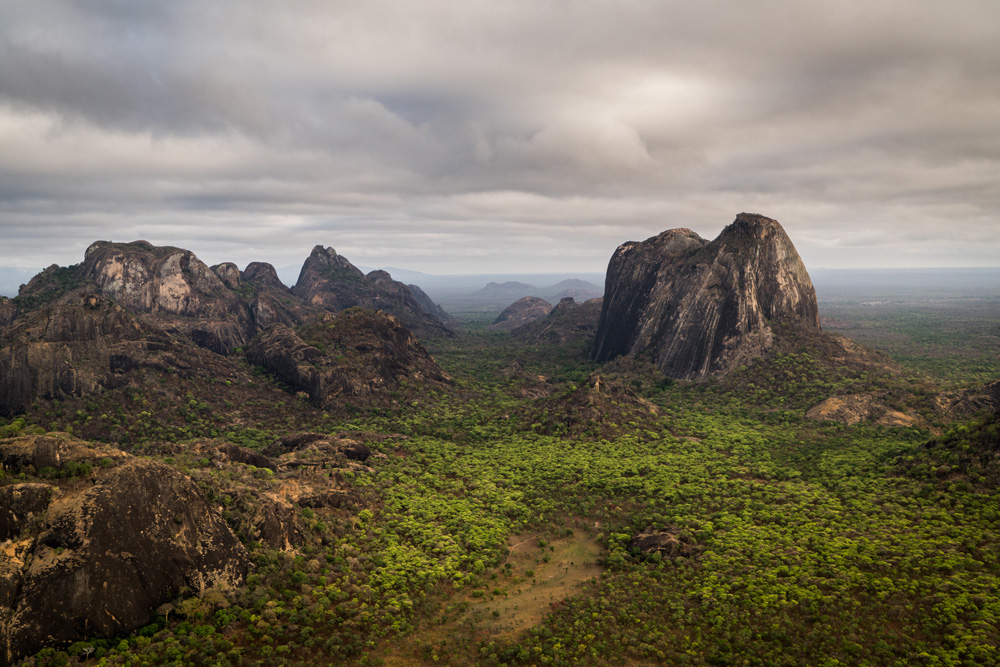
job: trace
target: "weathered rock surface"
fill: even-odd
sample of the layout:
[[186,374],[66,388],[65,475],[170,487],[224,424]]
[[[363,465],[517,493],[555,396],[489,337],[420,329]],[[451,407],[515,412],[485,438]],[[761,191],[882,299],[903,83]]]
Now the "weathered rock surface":
[[667,376],[678,379],[698,379],[723,375],[761,355],[772,343],[771,320],[791,321],[805,327],[819,330],[818,308],[813,285],[792,243],[778,222],[759,215],[742,213],[711,243],[688,229],[672,229],[643,242],[629,242],[619,246],[609,263],[603,307],[591,356],[595,361],[606,361],[621,355],[649,355]]
[[155,315],[168,328],[173,327],[184,332],[198,344],[225,355],[248,341],[255,329],[247,306],[227,283],[239,284],[239,272],[233,264],[218,265],[226,281],[189,251],[173,247],[157,247],[143,241],[128,243],[114,243],[99,241],[88,247],[80,271],[82,276],[95,282],[102,295],[133,311]]
[[[390,312],[398,312],[421,331],[451,335],[438,318],[442,311],[428,298],[379,271],[365,276],[333,251],[317,248],[304,268],[301,283],[310,302],[304,301],[281,283],[272,265],[252,262],[242,274],[232,262],[209,267],[188,251],[172,247],[156,247],[144,241],[117,243],[99,241],[89,246],[83,263],[69,267],[50,266],[22,287],[18,300],[0,300],[0,416],[22,412],[37,400],[77,397],[135,384],[136,371],[149,368],[169,374],[193,369],[219,379],[230,379],[241,372],[225,358],[248,343],[254,335],[277,325],[294,327],[323,316],[329,308],[338,309],[356,303]],[[212,361],[190,351],[187,340],[215,354]],[[393,327],[376,326],[374,330],[396,337]],[[353,369],[356,381],[366,369]],[[371,333],[365,339],[377,347]],[[382,341],[390,347],[399,341]]]
[[63,486],[48,493],[20,485],[4,493],[25,500],[19,506],[35,526],[26,532],[24,516],[12,526],[20,528],[3,544],[4,558],[0,560],[0,663],[9,664],[46,646],[61,646],[90,636],[109,637],[125,635],[148,623],[157,607],[175,596],[184,586],[199,591],[211,586],[233,587],[241,583],[249,565],[247,551],[190,479],[166,465],[63,437],[30,436],[0,442],[6,467],[39,450],[58,449],[60,464],[101,457],[114,461],[114,467],[95,470],[91,475],[92,484]]
[[225,285],[232,290],[239,290],[241,287],[241,272],[236,264],[229,262],[218,264],[210,267]]
[[316,246],[304,263],[297,282],[291,292],[308,304],[328,311],[337,312],[356,306],[384,311],[397,317],[407,327],[419,333],[434,335],[452,335],[442,321],[419,301],[409,286],[394,280],[384,271],[374,271],[366,275],[333,249]]
[[452,318],[443,308],[432,300],[431,297],[418,286],[414,284],[409,284],[408,286],[414,298],[426,312],[435,317],[443,323],[449,322]]
[[1,329],[11,323],[15,318],[17,313],[17,309],[13,301],[6,297],[0,297],[0,329]]
[[567,297],[560,300],[547,316],[517,329],[514,333],[515,338],[526,342],[539,343],[543,342],[558,345],[593,339],[599,322],[603,303],[602,299],[591,299],[578,305],[572,297]]
[[145,341],[154,333],[153,329],[134,318],[118,305],[94,295],[74,294],[69,298],[21,317],[0,335],[0,414],[11,414],[23,411],[36,398],[55,398],[74,395],[85,395],[115,384],[115,369],[147,358]]
[[283,325],[276,326],[253,340],[246,351],[249,362],[266,369],[295,390],[306,392],[314,405],[327,409],[339,407],[349,397],[382,397],[402,380],[446,383],[450,381],[426,350],[396,318],[381,312],[352,309],[333,315],[327,315],[321,321],[302,328],[299,333]]
[[633,538],[629,545],[630,549],[648,555],[656,554],[666,558],[682,557],[687,558],[697,555],[701,549],[693,540],[675,531],[669,530],[656,530],[650,526]]
[[806,414],[807,418],[816,421],[830,421],[848,424],[854,424],[862,422],[871,422],[885,426],[898,426],[903,427],[915,425],[920,421],[917,417],[895,410],[890,409],[875,396],[863,394],[832,396],[809,409]]
[[956,417],[969,417],[981,411],[1000,413],[1000,380],[972,389],[939,395],[937,402],[937,407],[948,415]]
[[494,330],[508,332],[548,316],[553,307],[549,302],[537,297],[527,296],[516,301],[503,310],[489,327]]

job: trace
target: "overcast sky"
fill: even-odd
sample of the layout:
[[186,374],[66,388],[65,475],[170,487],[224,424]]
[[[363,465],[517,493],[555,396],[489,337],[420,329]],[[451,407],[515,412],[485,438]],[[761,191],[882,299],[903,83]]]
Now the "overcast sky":
[[741,211],[761,213],[781,221],[809,267],[1000,266],[1000,1],[915,2],[911,0],[599,1],[234,0],[147,2],[132,0],[3,0],[0,4],[0,268],[78,263],[92,240],[140,240],[189,248],[209,263],[267,261],[279,266],[300,264],[315,244],[331,245],[358,265],[403,267],[433,273],[603,271],[617,244],[686,226],[711,239]]

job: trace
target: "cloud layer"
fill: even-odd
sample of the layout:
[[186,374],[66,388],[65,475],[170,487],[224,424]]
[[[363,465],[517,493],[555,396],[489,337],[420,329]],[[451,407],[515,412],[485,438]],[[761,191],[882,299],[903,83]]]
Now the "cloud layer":
[[1000,4],[974,0],[935,5],[889,0],[864,4],[777,0],[756,2],[528,1],[403,2],[237,1],[155,3],[9,0],[0,6],[0,267],[78,262],[91,240],[147,240],[192,248],[207,262],[265,260],[280,265],[301,262],[314,244],[332,245],[358,264],[403,266],[435,273],[562,270],[601,271],[617,244],[683,225],[711,238],[740,211],[761,212],[782,221],[809,266],[997,266],[1000,247]]

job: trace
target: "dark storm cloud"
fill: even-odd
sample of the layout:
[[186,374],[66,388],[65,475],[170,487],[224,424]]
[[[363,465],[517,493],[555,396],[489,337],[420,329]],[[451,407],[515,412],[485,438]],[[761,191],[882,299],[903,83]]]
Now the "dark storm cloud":
[[809,265],[996,265],[1000,196],[1000,5],[979,0],[927,6],[906,2],[576,2],[463,2],[178,2],[160,3],[9,0],[0,7],[0,265],[31,266],[78,261],[89,240],[141,238],[190,247],[211,261],[264,259],[281,265],[299,262],[314,244],[332,245],[358,263],[404,265],[429,271],[601,269],[617,243],[685,225],[711,238],[741,210],[759,211],[782,221]]

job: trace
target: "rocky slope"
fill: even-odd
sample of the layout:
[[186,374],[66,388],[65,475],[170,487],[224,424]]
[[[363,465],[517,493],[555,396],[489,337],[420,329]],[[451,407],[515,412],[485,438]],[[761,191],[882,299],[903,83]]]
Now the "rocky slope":
[[36,475],[47,470],[64,475],[61,483],[18,483],[0,486],[0,531],[3,553],[0,565],[0,664],[9,664],[44,647],[63,645],[89,636],[122,636],[148,623],[158,606],[174,598],[184,587],[199,592],[211,587],[231,587],[241,584],[249,566],[248,553],[193,481],[163,463],[129,456],[110,447],[82,442],[61,434],[0,440],[0,459],[6,471]]
[[[18,299],[0,301],[0,416],[21,413],[36,400],[83,396],[139,383],[137,371],[183,374],[192,369],[221,380],[247,374],[238,359],[228,356],[247,346],[254,337],[276,326],[295,327],[356,303],[369,308],[399,312],[421,330],[449,334],[435,313],[444,314],[428,297],[378,271],[365,276],[331,250],[317,249],[304,267],[299,287],[308,300],[299,297],[281,283],[271,264],[252,263],[242,272],[231,262],[208,267],[189,251],[172,247],[156,247],[144,241],[117,243],[99,241],[88,247],[83,264],[67,267],[50,266],[23,287]],[[366,345],[393,349],[401,334],[373,317],[373,330],[352,329]],[[366,383],[362,376],[378,366],[348,369],[355,387]],[[367,384],[376,388],[392,386],[393,381],[373,376]],[[382,334],[390,338],[375,341]]]
[[550,313],[553,307],[549,302],[537,297],[528,296],[519,299],[504,309],[489,327],[497,331],[510,331],[545,317]]
[[599,298],[589,299],[582,303],[578,303],[571,297],[564,297],[550,312],[548,316],[517,330],[515,335],[518,339],[537,343],[542,342],[559,345],[581,341],[591,341],[595,334],[602,309],[603,300]]
[[790,239],[777,221],[755,214],[742,213],[711,243],[689,229],[673,229],[642,242],[628,242],[618,247],[609,264],[602,311],[591,355],[595,361],[606,361],[622,355],[649,355],[667,376],[678,379],[699,379],[723,375],[761,355],[772,344],[772,320],[792,321],[804,327],[819,330],[818,307],[811,280]]
[[409,328],[421,334],[438,335],[452,335],[437,314],[427,307],[430,299],[423,293],[418,297],[409,286],[394,280],[384,271],[376,270],[366,275],[333,249],[316,246],[304,264],[292,293],[310,305],[334,312],[357,306],[372,309],[379,309],[397,317]]
[[381,312],[358,309],[350,309],[335,315],[327,315],[320,321],[296,331],[283,325],[278,325],[256,338],[248,347],[247,358],[254,364],[265,368],[294,390],[306,393],[314,406],[328,409],[350,397],[376,398],[399,384],[402,380],[443,384],[449,381],[426,350],[396,318]]

